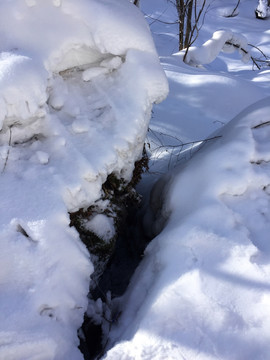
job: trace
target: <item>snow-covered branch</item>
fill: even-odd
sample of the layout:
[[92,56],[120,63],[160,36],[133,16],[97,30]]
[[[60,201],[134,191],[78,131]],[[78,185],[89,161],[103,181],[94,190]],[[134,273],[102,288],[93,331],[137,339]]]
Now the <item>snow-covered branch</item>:
[[241,60],[244,62],[248,62],[250,59],[250,54],[248,48],[248,44],[247,40],[243,35],[234,33],[232,31],[224,30],[219,30],[214,32],[212,38],[207,41],[200,47],[196,47],[194,46],[190,47],[188,52],[185,57],[185,62],[190,65],[203,65],[208,64],[214,61],[220,52],[232,53],[237,49],[241,56]]

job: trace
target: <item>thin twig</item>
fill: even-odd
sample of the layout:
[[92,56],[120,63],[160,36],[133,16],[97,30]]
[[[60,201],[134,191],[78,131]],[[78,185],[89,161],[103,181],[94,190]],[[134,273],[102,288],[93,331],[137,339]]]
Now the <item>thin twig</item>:
[[[150,26],[155,22],[157,21],[158,22],[169,25],[174,25],[179,23],[179,21],[177,20],[174,22],[167,22],[160,20],[158,19],[160,18],[155,18],[150,16],[150,15],[145,14],[145,17],[149,18],[153,20],[155,20],[148,25]],[[160,17],[162,15],[161,13]]]
[[236,5],[231,14],[226,16],[227,18],[232,17],[234,17],[238,14],[235,14],[235,12],[237,9],[240,3],[240,0],[238,0],[237,4]]
[[263,59],[259,58],[259,59],[253,57],[253,58],[256,62],[257,63],[263,63],[269,65],[270,65],[270,60],[269,56],[268,56],[258,47],[252,44],[247,44],[251,47],[254,48],[261,53],[261,55],[265,58]]
[[157,21],[162,23],[170,25],[174,25],[180,22],[178,20],[174,22],[170,23],[172,22],[167,22],[160,20],[159,20],[162,15],[164,15],[164,13],[168,10],[168,6],[157,18],[155,18],[147,14],[142,11],[142,12],[144,15],[144,16],[149,18],[153,20],[155,20],[148,25],[150,26],[155,22]]
[[175,145],[168,144],[168,145],[162,143],[162,140],[158,136],[154,130],[149,129],[153,137],[157,139],[157,141],[150,140],[152,144],[156,145],[156,148],[152,149],[149,147],[150,151],[152,154],[152,161],[154,162],[158,160],[166,152],[170,157],[168,161],[168,169],[170,169],[172,164],[176,164],[175,165],[185,158],[187,157],[184,155],[188,153],[186,151],[190,152],[187,158],[191,158],[194,151],[199,151],[203,145],[212,140],[218,139],[223,136],[219,135],[208,138],[184,143],[176,137],[168,134],[158,133],[160,136],[164,136],[174,139],[172,140],[177,140],[179,144]]
[[259,51],[266,59],[270,59],[269,58],[261,49],[256,46],[252,44],[248,43],[248,46],[252,47]]
[[266,125],[270,125],[270,121],[266,121],[266,122],[261,123],[253,127],[252,128],[252,129],[256,129]]
[[180,145],[163,145],[156,149],[154,150],[158,150],[163,147],[168,148],[174,149],[177,148],[183,148],[185,146],[189,145],[193,145],[201,143],[210,141],[215,139],[223,137],[220,134],[219,136],[215,136],[213,137],[200,140],[193,141],[185,143],[181,143]]
[[13,125],[12,124],[9,128],[10,132],[9,138],[9,142],[8,145],[9,145],[5,161],[2,171],[2,175],[3,173],[4,172],[7,165],[8,160],[10,152],[11,144],[12,134],[12,130],[11,130]]
[[[232,46],[240,50],[246,54],[248,54],[248,51],[241,47],[239,44],[235,44],[229,41],[226,41],[225,44]],[[260,70],[260,66],[257,63],[256,59],[252,56],[250,56],[251,59],[253,63],[257,68],[259,70]]]

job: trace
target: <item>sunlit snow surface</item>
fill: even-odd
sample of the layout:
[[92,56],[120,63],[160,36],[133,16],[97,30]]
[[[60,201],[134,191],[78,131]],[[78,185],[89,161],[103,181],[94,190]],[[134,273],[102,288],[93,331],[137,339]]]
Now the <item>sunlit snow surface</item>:
[[81,325],[86,308],[90,276],[93,270],[88,254],[76,231],[69,227],[68,213],[93,204],[101,195],[101,187],[108,174],[114,172],[127,180],[131,177],[135,160],[140,157],[153,103],[161,101],[167,94],[167,81],[160,65],[149,30],[143,17],[135,6],[124,0],[62,0],[1,0],[0,5],[0,182],[1,190],[0,243],[0,360],[45,360],[53,359],[74,360],[84,358],[77,348],[78,344],[77,330]]
[[[270,241],[269,237],[270,203],[270,148],[269,144],[270,128],[270,71],[267,66],[254,72],[252,63],[242,64],[238,54],[220,54],[214,62],[204,67],[189,67],[182,63],[182,55],[177,52],[177,26],[154,22],[153,17],[171,24],[176,18],[175,12],[167,1],[159,0],[154,1],[141,0],[143,11],[151,16],[149,21],[163,65],[169,80],[170,94],[164,102],[155,107],[148,137],[149,146],[154,150],[150,169],[153,173],[144,178],[145,184],[157,173],[167,173],[165,179],[153,194],[152,203],[158,214],[154,228],[164,223],[164,218],[168,219],[163,230],[146,249],[144,258],[137,270],[126,294],[121,300],[123,313],[111,332],[109,350],[104,359],[138,360],[154,359],[209,360],[268,360],[270,352]],[[263,22],[255,19],[254,10],[257,4],[249,0],[241,2],[238,16],[234,18],[224,18],[236,5],[235,1],[212,1],[195,46],[200,46],[211,37],[214,31],[221,29],[243,34],[250,43],[258,46],[269,55],[270,34],[269,21]],[[185,154],[172,156],[172,146],[207,138],[218,137],[203,146],[198,152],[188,152],[194,156],[187,163]],[[163,207],[159,209],[162,197],[165,201]]]
[[153,240],[146,250],[144,259],[134,277],[129,290],[123,300],[124,312],[118,326],[111,337],[127,341],[114,346],[108,353],[106,359],[225,359],[267,359],[270,351],[269,337],[270,327],[270,246],[269,238],[270,225],[270,165],[270,149],[269,145],[270,127],[269,117],[270,111],[270,97],[251,106],[232,121],[220,132],[222,136],[196,154],[185,167],[173,172],[171,182],[162,211],[163,216],[169,216],[169,220],[160,235]]

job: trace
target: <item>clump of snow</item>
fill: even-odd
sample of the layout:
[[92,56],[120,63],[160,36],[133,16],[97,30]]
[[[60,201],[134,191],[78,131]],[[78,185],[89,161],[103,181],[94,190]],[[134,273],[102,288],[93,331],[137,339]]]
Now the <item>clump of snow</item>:
[[188,51],[185,61],[187,64],[194,65],[204,65],[213,62],[221,51],[228,53],[232,53],[237,49],[241,56],[241,60],[244,62],[249,62],[250,56],[247,44],[247,39],[243,35],[234,33],[229,30],[218,30],[213,34],[212,38],[204,43],[201,47],[191,46]]
[[45,152],[41,151],[37,151],[36,155],[38,159],[41,164],[47,164],[49,161],[49,155]]
[[6,51],[2,51],[0,55],[0,79],[1,83],[0,94],[1,111],[0,116],[0,128],[2,129],[4,125],[12,125],[12,118],[16,118],[18,122],[24,121],[28,125],[31,121],[33,117],[39,118],[44,116],[42,109],[46,102],[47,98],[47,71],[41,66],[40,62],[25,55],[8,52],[6,48]]
[[103,214],[96,214],[96,215],[84,224],[84,226],[86,229],[91,231],[95,233],[95,234],[106,242],[107,242],[112,239],[115,235],[114,219]]
[[[137,8],[125,0],[76,0],[0,0],[0,31],[1,35],[0,54],[0,179],[1,188],[0,245],[1,272],[0,277],[0,359],[15,359],[83,359],[78,347],[77,330],[81,325],[86,308],[90,277],[93,269],[89,256],[76,231],[69,227],[69,212],[90,206],[102,196],[102,185],[112,171],[128,181],[131,177],[135,161],[140,157],[153,103],[163,100],[168,91],[167,81],[160,65],[150,33],[143,17]],[[88,225],[97,232],[101,224],[105,226],[103,237],[113,233],[112,224],[100,215]]]
[[256,15],[258,18],[265,19],[265,18],[270,16],[270,8],[268,0],[259,0],[258,3],[258,5],[256,9]]

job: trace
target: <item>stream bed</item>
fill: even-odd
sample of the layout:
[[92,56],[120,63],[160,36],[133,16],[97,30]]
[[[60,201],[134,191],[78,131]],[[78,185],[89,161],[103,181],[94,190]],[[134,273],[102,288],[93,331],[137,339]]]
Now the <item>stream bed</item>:
[[131,205],[127,210],[126,218],[122,226],[119,230],[119,234],[117,238],[114,251],[103,273],[96,284],[90,289],[89,298],[89,303],[94,305],[92,307],[97,312],[89,316],[88,311],[85,316],[85,320],[79,332],[80,342],[80,349],[82,352],[85,360],[99,359],[104,355],[104,351],[108,341],[111,325],[116,322],[121,314],[121,309],[113,309],[112,301],[122,296],[125,292],[129,284],[130,280],[142,258],[147,244],[151,241],[150,237],[146,235],[143,225],[143,220],[145,212],[144,207],[145,199],[140,206]]

